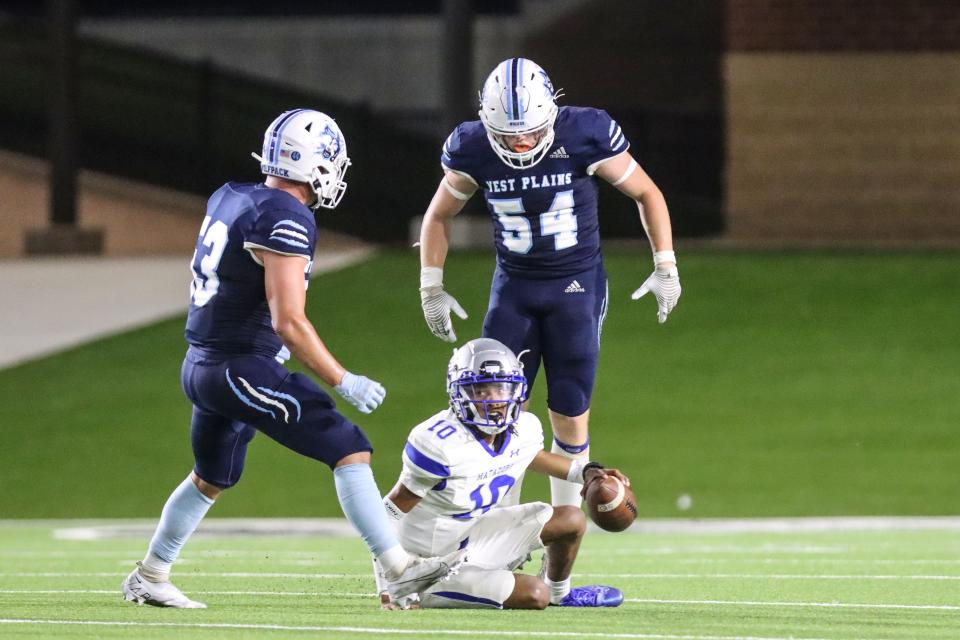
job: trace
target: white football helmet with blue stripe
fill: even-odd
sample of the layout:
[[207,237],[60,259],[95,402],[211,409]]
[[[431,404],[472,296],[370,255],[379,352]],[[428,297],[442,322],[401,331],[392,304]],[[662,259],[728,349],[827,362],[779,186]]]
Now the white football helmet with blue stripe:
[[[558,110],[555,99],[559,97],[545,71],[533,61],[523,58],[511,58],[500,63],[489,75],[480,94],[480,118],[486,130],[488,139],[493,149],[503,162],[512,168],[523,169],[534,166],[545,157],[554,140],[554,125]],[[516,149],[511,136],[530,135],[535,142],[525,149]]]
[[295,109],[283,113],[274,120],[267,129],[264,136],[262,155],[250,154],[260,162],[262,173],[309,184],[318,197],[312,208],[323,207],[331,210],[338,205],[346,190],[345,173],[351,163],[348,157],[345,138],[334,120],[322,112],[306,109]]

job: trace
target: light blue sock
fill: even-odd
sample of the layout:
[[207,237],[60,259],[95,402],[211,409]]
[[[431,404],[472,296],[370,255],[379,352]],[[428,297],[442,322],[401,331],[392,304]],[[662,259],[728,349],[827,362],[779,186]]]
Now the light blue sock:
[[342,509],[348,519],[361,536],[374,555],[379,556],[399,545],[399,540],[387,517],[380,493],[375,481],[369,464],[359,463],[339,467],[334,470],[335,486]]
[[184,544],[197,527],[214,501],[203,494],[188,476],[172,493],[164,506],[159,523],[149,546],[148,556],[153,555],[165,563],[172,564],[177,558]]

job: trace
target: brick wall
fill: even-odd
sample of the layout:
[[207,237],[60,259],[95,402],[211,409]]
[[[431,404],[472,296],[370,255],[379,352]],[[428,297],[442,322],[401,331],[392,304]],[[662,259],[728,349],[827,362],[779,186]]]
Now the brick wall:
[[727,0],[727,43],[729,51],[812,51],[816,52],[841,51],[960,51],[960,3],[955,0]]
[[960,2],[925,0],[842,0],[835,2],[807,0],[728,0],[727,38],[729,49],[724,65],[726,97],[726,220],[729,240],[739,244],[914,246],[960,246]]

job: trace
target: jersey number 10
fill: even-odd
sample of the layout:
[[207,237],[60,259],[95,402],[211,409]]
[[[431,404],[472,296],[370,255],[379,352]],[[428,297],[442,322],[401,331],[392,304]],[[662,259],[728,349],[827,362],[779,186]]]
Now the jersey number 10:
[[[500,501],[501,497],[512,488],[516,481],[515,478],[509,475],[500,475],[494,477],[489,484],[484,484],[479,486],[470,493],[470,497],[474,502],[475,507],[472,512],[452,516],[459,519],[469,519],[478,517],[486,513],[496,504]],[[485,489],[489,496],[489,501],[485,495]]]

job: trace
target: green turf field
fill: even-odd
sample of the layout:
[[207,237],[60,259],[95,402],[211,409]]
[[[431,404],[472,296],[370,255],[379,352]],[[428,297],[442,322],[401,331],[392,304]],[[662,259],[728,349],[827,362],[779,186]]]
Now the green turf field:
[[[593,407],[593,457],[632,476],[643,517],[667,517],[896,514],[946,515],[960,512],[960,254],[750,253],[682,252],[683,299],[667,324],[657,325],[653,300],[630,301],[629,294],[651,270],[647,249],[607,251],[611,298]],[[183,318],[178,318],[0,372],[3,442],[0,453],[0,517],[156,517],[165,498],[192,467],[188,436],[189,407],[179,389]],[[389,392],[384,406],[368,417],[345,405],[344,411],[367,430],[377,450],[373,461],[382,489],[392,485],[400,466],[400,451],[409,428],[445,405],[444,374],[451,347],[431,336],[423,324],[417,291],[418,257],[414,250],[387,253],[362,265],[314,279],[308,297],[309,313],[329,346],[348,368],[381,380]],[[212,516],[339,516],[329,470],[291,454],[261,435],[252,444],[245,477],[211,512]],[[479,334],[494,258],[485,254],[453,254],[448,261],[446,284],[471,315],[455,325],[462,341]],[[545,496],[547,483],[532,478],[525,492],[532,498]],[[544,419],[544,384],[540,379],[531,405]],[[683,493],[692,497],[692,508],[680,513],[675,502]]]
[[[462,611],[379,611],[367,556],[359,539],[311,537],[196,537],[188,546],[175,574],[178,586],[210,607],[205,610],[175,610],[137,607],[122,601],[118,586],[144,548],[145,535],[88,542],[55,540],[52,530],[79,526],[73,522],[20,524],[0,523],[0,637],[197,638],[334,638],[385,637],[454,638],[660,638],[702,640],[737,638],[774,639],[956,639],[960,630],[960,527],[954,518],[952,531],[839,531],[812,533],[727,533],[679,532],[587,535],[575,573],[575,583],[610,583],[624,590],[627,601],[618,610],[552,609],[534,612]],[[537,560],[526,569],[536,571]]]

